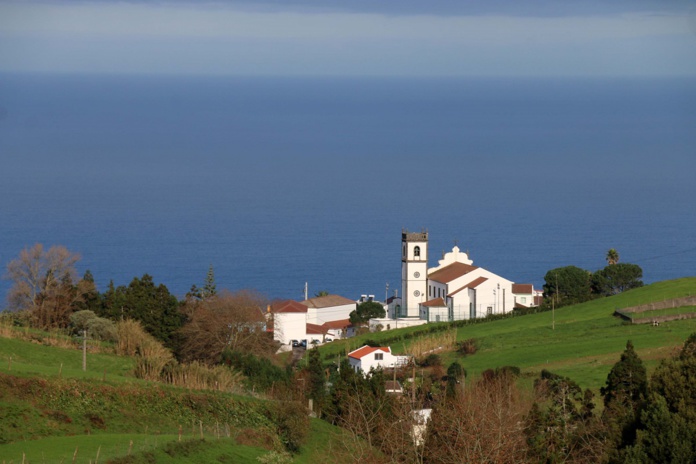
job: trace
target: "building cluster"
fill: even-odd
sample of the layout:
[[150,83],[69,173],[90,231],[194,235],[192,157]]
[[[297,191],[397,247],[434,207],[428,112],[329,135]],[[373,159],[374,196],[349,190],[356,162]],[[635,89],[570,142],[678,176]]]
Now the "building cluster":
[[[383,303],[388,317],[370,320],[370,328],[385,330],[434,322],[441,322],[480,318],[492,315],[510,313],[514,308],[538,306],[541,299],[541,292],[534,289],[533,284],[519,284],[473,264],[467,253],[454,246],[451,252],[445,253],[435,267],[428,268],[428,235],[426,231],[414,233],[402,230],[401,283],[402,297],[394,296]],[[350,324],[350,314],[364,298],[357,301],[337,295],[327,295],[300,301],[289,300],[273,303],[269,309],[272,318],[274,338],[286,346],[296,340],[319,343],[352,336],[358,329]],[[390,357],[392,352],[374,353],[374,355]]]

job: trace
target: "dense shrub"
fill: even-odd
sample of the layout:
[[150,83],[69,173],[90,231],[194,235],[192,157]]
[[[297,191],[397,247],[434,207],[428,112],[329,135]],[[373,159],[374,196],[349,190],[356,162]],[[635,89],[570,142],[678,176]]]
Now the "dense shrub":
[[259,357],[249,353],[244,353],[237,351],[225,350],[222,354],[222,360],[224,364],[231,366],[241,371],[245,376],[247,380],[246,384],[249,389],[265,391],[276,383],[282,383],[287,384],[290,377],[288,371],[273,364],[268,359]]
[[442,366],[442,361],[440,356],[438,354],[432,353],[425,358],[421,364],[424,367]]
[[478,343],[476,339],[471,338],[457,343],[457,352],[463,355],[471,355],[476,353],[478,349]]

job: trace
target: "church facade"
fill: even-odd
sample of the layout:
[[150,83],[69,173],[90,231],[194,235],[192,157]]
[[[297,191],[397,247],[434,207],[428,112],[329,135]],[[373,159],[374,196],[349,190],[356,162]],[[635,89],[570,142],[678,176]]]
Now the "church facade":
[[512,311],[520,298],[514,291],[521,288],[527,289],[530,284],[522,286],[480,267],[474,265],[472,260],[456,246],[443,256],[436,267],[428,268],[428,231],[414,233],[402,230],[402,306],[397,312],[397,317],[424,320],[428,322],[439,322],[478,318],[496,314],[505,314]]

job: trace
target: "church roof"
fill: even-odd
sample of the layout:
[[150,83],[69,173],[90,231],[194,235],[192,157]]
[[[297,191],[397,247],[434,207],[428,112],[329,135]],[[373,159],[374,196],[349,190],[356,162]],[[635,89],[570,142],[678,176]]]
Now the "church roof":
[[533,284],[513,284],[512,287],[512,293],[515,294],[532,294],[533,292]]
[[330,307],[340,306],[352,304],[356,304],[355,301],[349,299],[338,295],[328,295],[319,297],[311,298],[302,302],[305,305],[310,308],[316,308],[318,309]]
[[446,303],[444,302],[443,298],[439,297],[441,298],[436,298],[419,304],[422,306],[429,307],[446,307]]
[[477,287],[484,282],[488,280],[488,278],[484,277],[479,277],[460,288],[450,293],[448,296],[452,296],[461,291],[468,288],[475,288]]
[[446,284],[479,268],[478,267],[458,262],[456,262],[434,272],[428,276],[429,280],[433,280],[440,283]]
[[306,313],[308,308],[304,304],[291,300],[283,300],[285,301],[274,302],[271,306],[271,311],[274,313]]

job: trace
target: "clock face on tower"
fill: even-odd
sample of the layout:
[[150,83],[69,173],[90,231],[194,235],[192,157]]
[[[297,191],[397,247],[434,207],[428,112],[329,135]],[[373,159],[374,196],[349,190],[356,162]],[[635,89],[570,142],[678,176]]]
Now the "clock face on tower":
[[419,290],[415,290],[413,294],[414,294],[415,298],[416,297],[420,296],[420,292]]
[[414,275],[415,278],[419,278],[420,277],[420,273],[419,272],[415,272]]

